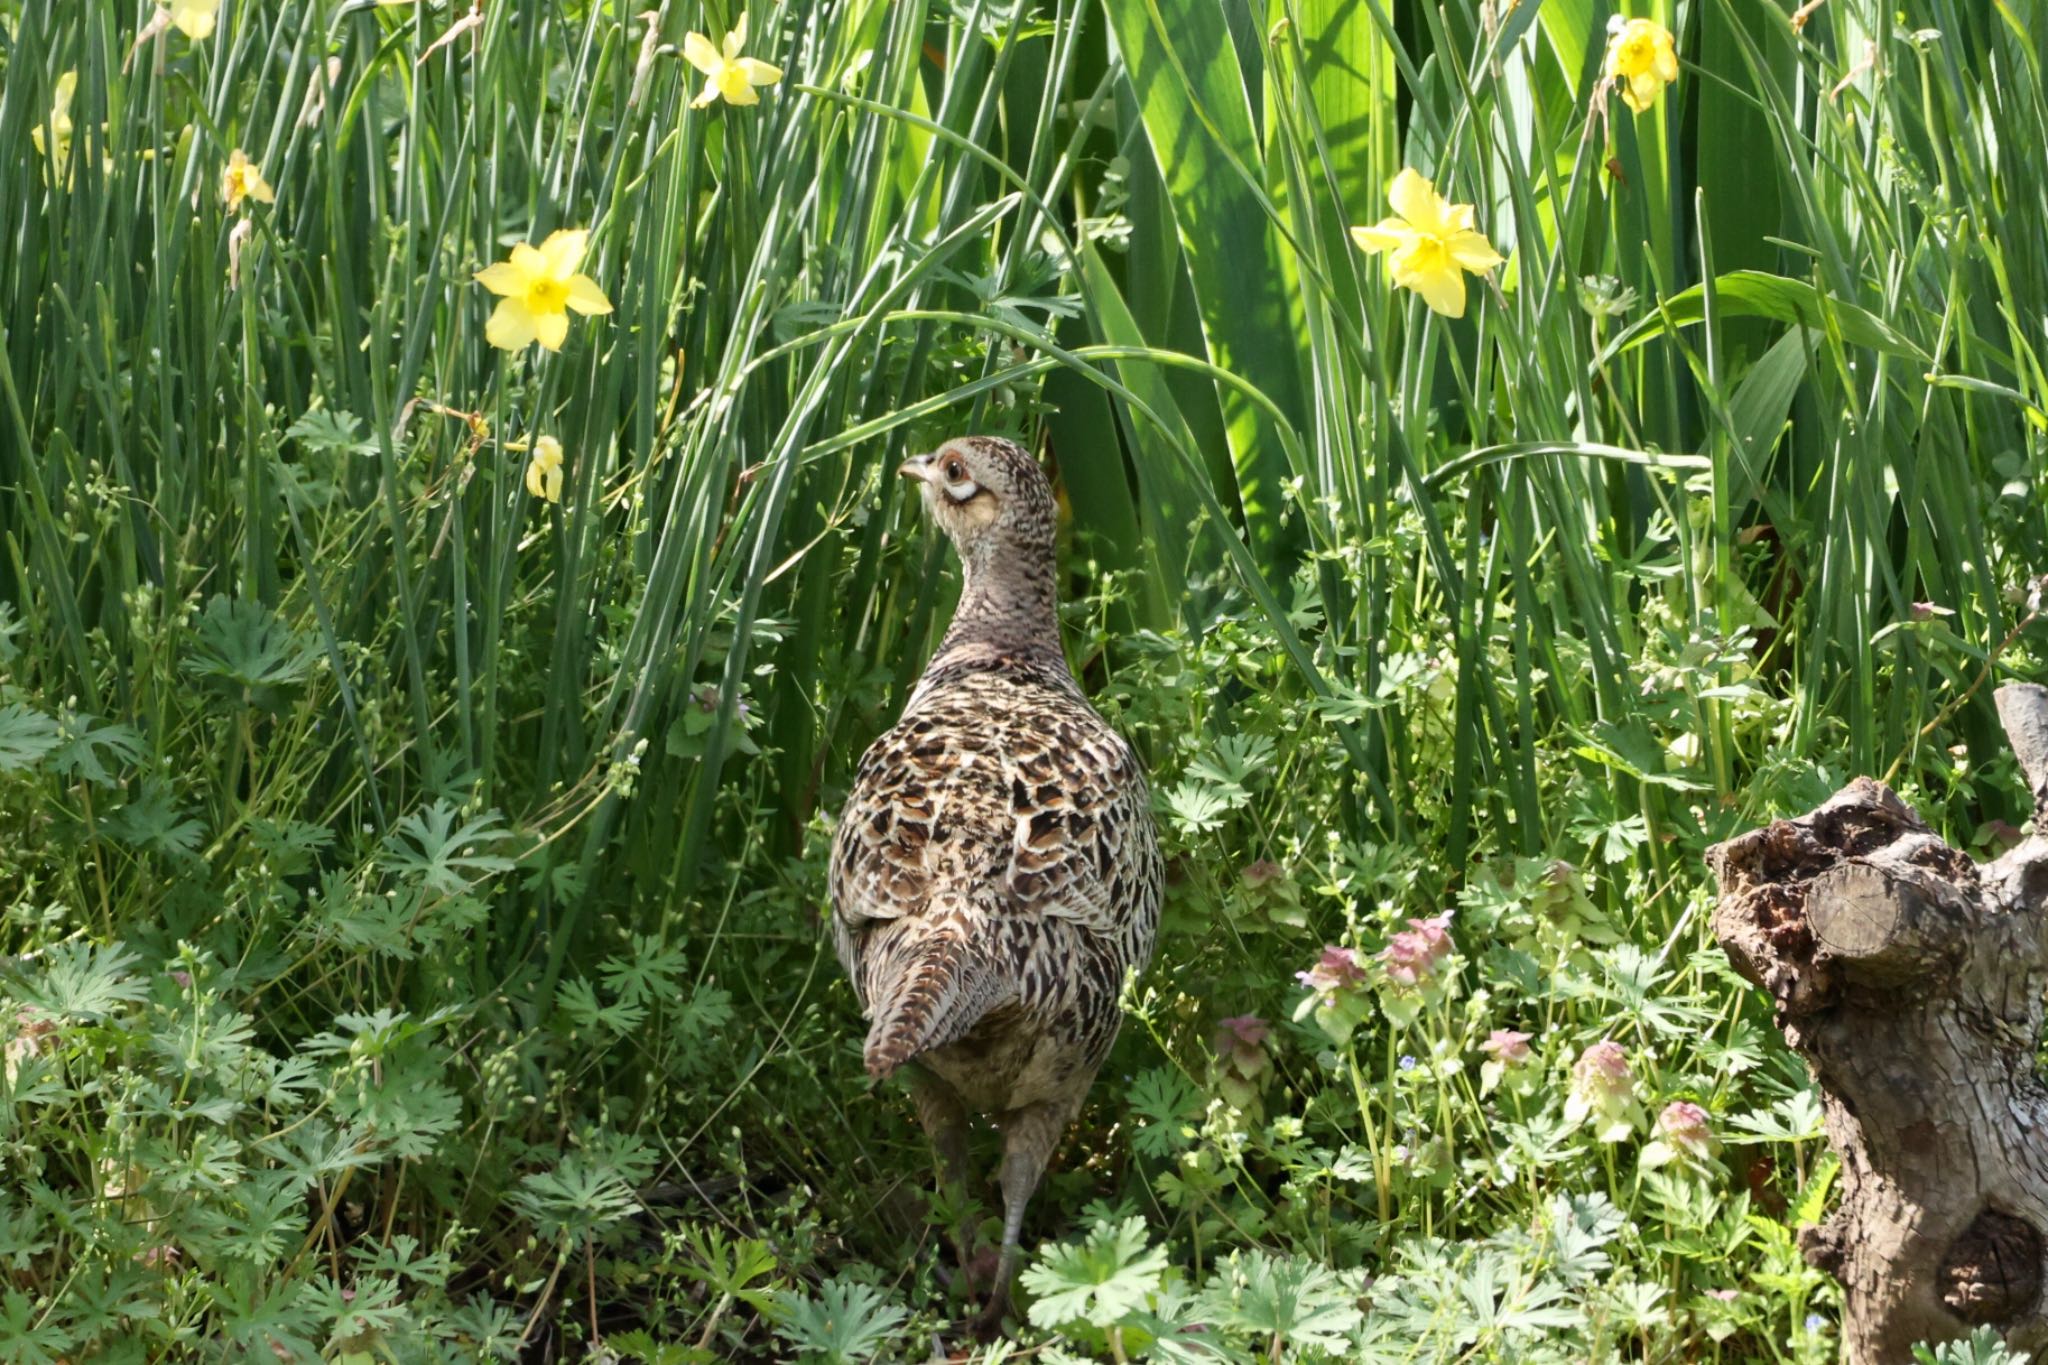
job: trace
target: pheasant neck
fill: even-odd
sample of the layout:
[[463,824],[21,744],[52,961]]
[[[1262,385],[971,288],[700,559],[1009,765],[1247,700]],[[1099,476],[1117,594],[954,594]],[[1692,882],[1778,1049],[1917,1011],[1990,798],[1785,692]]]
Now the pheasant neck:
[[995,562],[983,562],[979,555],[966,558],[963,591],[948,630],[927,672],[958,663],[1012,661],[1047,666],[1064,675],[1068,673],[1058,627],[1053,567],[1048,556],[1043,561],[1034,556],[1008,555]]

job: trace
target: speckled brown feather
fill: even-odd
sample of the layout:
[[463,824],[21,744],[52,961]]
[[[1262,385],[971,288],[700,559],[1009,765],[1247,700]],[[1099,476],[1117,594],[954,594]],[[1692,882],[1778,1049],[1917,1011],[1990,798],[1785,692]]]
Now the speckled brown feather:
[[863,1050],[869,1073],[884,1077],[910,1061],[938,1087],[920,1110],[967,1107],[998,1118],[1011,1142],[1003,1182],[1011,1207],[1002,1278],[1007,1281],[1025,1197],[1115,1039],[1123,978],[1150,959],[1164,878],[1145,779],[1134,753],[1088,704],[1066,665],[1058,638],[1054,588],[1054,502],[1044,475],[1024,450],[990,437],[949,442],[933,459],[970,475],[952,487],[926,483],[926,505],[961,550],[966,582],[954,620],[899,721],[864,754],[837,829],[830,872],[837,950],[872,1024]]

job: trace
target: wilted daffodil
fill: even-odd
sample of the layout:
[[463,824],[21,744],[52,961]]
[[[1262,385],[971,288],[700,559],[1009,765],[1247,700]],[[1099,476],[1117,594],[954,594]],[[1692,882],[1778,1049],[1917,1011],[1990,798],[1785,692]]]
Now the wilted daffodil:
[[576,272],[587,244],[587,229],[555,231],[538,247],[523,243],[514,247],[508,260],[491,265],[474,277],[487,289],[501,297],[487,323],[486,338],[493,346],[516,351],[537,340],[548,351],[559,350],[568,332],[568,308],[585,315],[607,314],[613,306],[590,276]]
[[542,435],[535,440],[533,452],[525,473],[526,488],[532,496],[551,503],[560,504],[563,485],[563,449],[558,439],[551,435]]
[[722,45],[715,47],[707,36],[696,32],[687,33],[682,47],[685,58],[707,78],[704,88],[692,102],[692,107],[703,107],[720,98],[733,105],[755,105],[760,98],[753,87],[773,85],[782,78],[783,70],[768,63],[741,55],[747,36],[747,19],[743,12],[734,28],[725,36]]
[[169,22],[194,41],[204,40],[214,32],[220,0],[170,0],[168,11]]
[[1664,87],[1677,80],[1679,69],[1672,32],[1653,20],[1640,18],[1623,20],[1617,15],[1610,23],[1610,40],[1605,61],[1605,77],[1619,89],[1622,99],[1632,111],[1639,114],[1647,110]]
[[45,125],[40,121],[32,127],[30,136],[37,151],[48,155],[56,172],[61,176],[68,166],[73,133],[73,124],[70,112],[77,84],[77,72],[71,69],[56,79],[47,127],[55,140],[46,148]]
[[1357,245],[1368,253],[1388,252],[1393,284],[1416,291],[1433,311],[1452,318],[1463,317],[1466,303],[1465,272],[1482,273],[1503,263],[1505,259],[1473,225],[1474,206],[1451,204],[1435,191],[1433,184],[1412,169],[1404,168],[1391,184],[1388,198],[1396,214],[1373,227],[1352,227],[1351,234]]
[[275,193],[263,176],[257,164],[251,161],[240,148],[234,148],[222,173],[221,194],[230,212],[239,211],[246,200],[253,199],[258,202],[268,204],[275,202]]

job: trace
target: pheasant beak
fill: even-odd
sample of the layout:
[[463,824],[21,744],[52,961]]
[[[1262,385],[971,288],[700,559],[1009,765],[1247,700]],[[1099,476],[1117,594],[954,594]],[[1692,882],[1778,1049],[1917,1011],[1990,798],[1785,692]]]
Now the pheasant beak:
[[902,476],[930,483],[937,476],[934,467],[934,455],[930,453],[915,454],[900,465],[897,472]]

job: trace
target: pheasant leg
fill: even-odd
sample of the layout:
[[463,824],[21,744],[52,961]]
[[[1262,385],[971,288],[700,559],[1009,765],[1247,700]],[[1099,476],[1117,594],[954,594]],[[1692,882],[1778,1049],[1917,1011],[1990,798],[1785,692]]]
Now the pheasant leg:
[[999,1120],[1004,1139],[1004,1157],[999,1177],[1005,1205],[1004,1235],[995,1280],[987,1303],[976,1322],[976,1330],[985,1336],[995,1333],[1010,1310],[1010,1287],[1021,1256],[1020,1236],[1025,1210],[1077,1106],[1069,1103],[1041,1103],[1010,1111]]
[[918,1116],[936,1152],[940,1183],[955,1208],[961,1211],[960,1220],[951,1233],[962,1278],[962,1283],[971,1293],[972,1267],[976,1231],[973,1217],[967,1212],[968,1116],[964,1105],[952,1087],[920,1066],[911,1068],[909,1075],[911,1092]]

